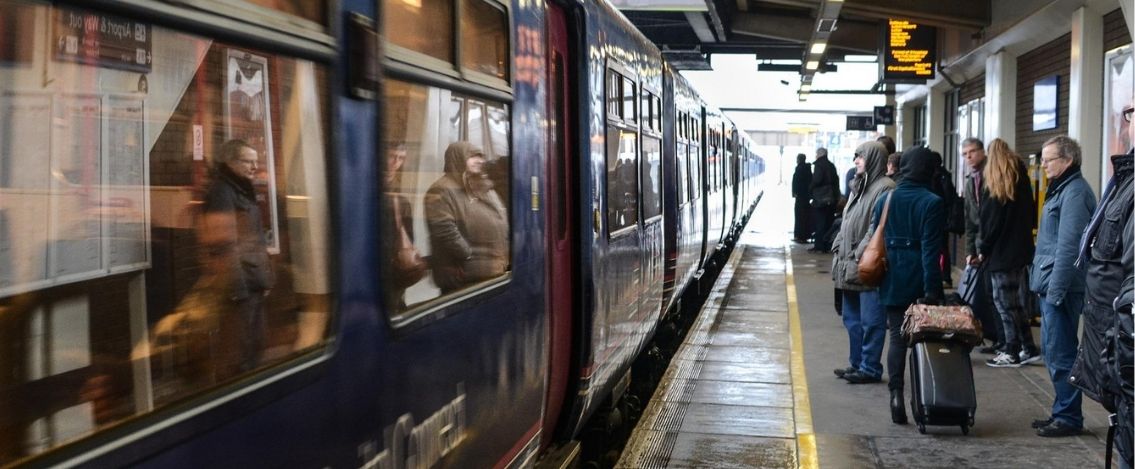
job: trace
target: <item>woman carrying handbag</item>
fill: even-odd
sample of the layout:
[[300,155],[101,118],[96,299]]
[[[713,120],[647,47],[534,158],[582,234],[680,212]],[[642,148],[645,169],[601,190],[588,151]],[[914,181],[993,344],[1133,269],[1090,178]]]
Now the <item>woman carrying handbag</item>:
[[886,248],[886,273],[879,288],[879,298],[886,311],[890,342],[887,357],[892,422],[904,425],[907,421],[904,404],[904,378],[907,356],[907,345],[901,331],[906,310],[915,302],[938,304],[943,297],[941,271],[938,265],[938,256],[944,230],[945,215],[941,198],[931,192],[929,186],[935,167],[931,151],[922,147],[907,149],[902,156],[900,170],[902,177],[890,197],[879,200],[875,206],[873,220],[882,219],[885,204],[887,206],[887,219],[883,231]]

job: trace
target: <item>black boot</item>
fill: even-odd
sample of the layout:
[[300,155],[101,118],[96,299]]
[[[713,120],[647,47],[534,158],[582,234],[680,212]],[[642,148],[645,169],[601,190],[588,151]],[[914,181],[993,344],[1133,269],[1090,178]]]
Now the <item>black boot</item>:
[[892,420],[894,424],[907,424],[907,419],[903,398],[904,394],[902,389],[891,389],[890,405]]

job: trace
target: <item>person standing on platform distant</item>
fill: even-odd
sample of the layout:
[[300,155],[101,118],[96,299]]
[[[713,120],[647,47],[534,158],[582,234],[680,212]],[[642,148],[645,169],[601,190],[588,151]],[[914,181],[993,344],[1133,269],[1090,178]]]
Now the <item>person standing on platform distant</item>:
[[817,148],[813,167],[813,177],[810,187],[815,233],[815,242],[813,248],[808,252],[829,252],[831,248],[830,243],[826,236],[832,225],[834,219],[835,209],[840,197],[838,173],[835,166],[828,159],[828,151],[824,148]]
[[811,212],[810,208],[812,172],[811,166],[807,163],[805,154],[801,153],[797,155],[797,163],[792,180],[792,195],[795,200],[794,209],[795,220],[794,231],[794,241],[798,243],[806,243],[812,236],[810,225]]
[[[962,141],[962,154],[969,168],[963,192],[965,218],[964,227],[966,246],[966,262],[969,268],[978,269],[976,242],[980,227],[980,207],[982,200],[982,188],[984,184],[984,172],[986,164],[986,156],[984,144],[980,139],[970,137]],[[969,287],[977,290],[970,302],[976,316],[983,324],[985,339],[990,340],[993,344],[980,348],[980,352],[986,354],[996,354],[1003,351],[1005,342],[1003,329],[999,318],[988,297],[989,285],[989,272],[982,269],[979,276],[975,281],[978,285]]]

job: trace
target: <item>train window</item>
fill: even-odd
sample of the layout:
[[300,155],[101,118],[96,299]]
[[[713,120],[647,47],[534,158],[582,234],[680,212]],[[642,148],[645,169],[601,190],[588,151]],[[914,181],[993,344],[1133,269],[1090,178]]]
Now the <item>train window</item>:
[[[395,45],[453,64],[455,58],[453,29],[454,7],[454,0],[383,0],[383,25],[385,37]],[[422,34],[427,30],[429,34]]]
[[331,138],[327,94],[329,69],[314,63],[81,8],[22,5],[15,12],[28,20],[19,41],[5,45],[34,52],[52,49],[56,35],[64,40],[100,35],[101,24],[131,32],[113,43],[146,53],[127,58],[105,55],[93,60],[64,49],[19,66],[0,67],[0,139],[18,135],[20,144],[0,143],[0,366],[1,466],[5,466],[288,360],[321,346],[328,336],[332,287],[327,150]]
[[464,131],[464,115],[465,99],[457,96],[452,96],[449,102],[448,108],[443,110],[446,114],[446,120],[442,123],[447,129],[447,143],[457,142],[466,138],[466,134]]
[[607,111],[609,119],[620,119],[623,117],[622,106],[622,87],[623,83],[622,76],[613,70],[607,69]]
[[661,214],[661,139],[644,135],[642,143],[642,193],[643,219],[648,220]]
[[[428,306],[453,295],[475,291],[504,277],[511,269],[509,222],[509,174],[510,163],[509,134],[510,112],[507,105],[462,96],[446,89],[391,80],[385,85],[383,174],[384,194],[382,198],[380,262],[384,299],[388,314],[397,316],[410,309]],[[447,111],[443,113],[442,103],[450,103]],[[455,136],[455,128],[465,130]],[[454,119],[457,123],[439,121]]]
[[638,172],[637,132],[624,130],[610,123],[607,128],[607,208],[608,232],[612,235],[622,229],[635,226],[638,220],[638,201],[639,197]]
[[700,146],[698,142],[695,142],[688,147],[688,160],[691,184],[690,185],[691,200],[696,200],[700,198],[702,194],[704,185],[702,179],[702,164]]
[[652,127],[655,131],[660,132],[662,131],[662,110],[661,99],[654,95],[653,100],[653,109],[652,120],[653,124]]
[[642,128],[645,130],[653,130],[651,119],[651,105],[653,101],[650,92],[643,89],[640,104],[640,111],[642,119]]
[[[507,14],[501,7],[482,0],[462,0],[461,51],[461,65],[465,68],[504,80],[508,80],[508,65],[510,60],[508,19]],[[430,32],[429,36],[438,28],[422,29]]]
[[676,164],[677,171],[676,178],[676,189],[678,204],[683,205],[690,199],[689,194],[689,184],[688,179],[689,175],[688,166],[688,158],[687,149],[689,145],[684,142],[677,143]]
[[623,96],[623,114],[624,120],[633,125],[636,118],[636,112],[635,108],[636,100],[636,87],[634,82],[629,78],[623,77],[623,84],[622,88]]

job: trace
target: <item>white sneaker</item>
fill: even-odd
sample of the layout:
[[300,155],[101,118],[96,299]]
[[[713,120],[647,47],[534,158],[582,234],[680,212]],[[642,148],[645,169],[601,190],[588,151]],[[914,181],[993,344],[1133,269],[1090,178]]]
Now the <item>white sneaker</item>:
[[1004,367],[1017,368],[1021,366],[1021,362],[1018,356],[1002,352],[999,352],[997,356],[986,361],[986,365],[992,367]]
[[1019,355],[1019,360],[1021,365],[1024,365],[1038,362],[1042,358],[1038,355],[1040,354],[1034,355],[1029,354],[1026,350],[1022,349]]

